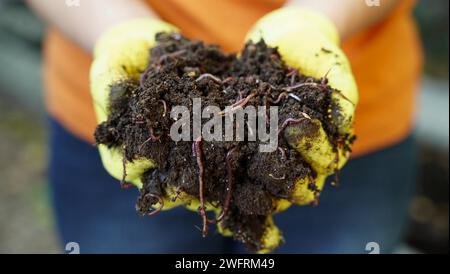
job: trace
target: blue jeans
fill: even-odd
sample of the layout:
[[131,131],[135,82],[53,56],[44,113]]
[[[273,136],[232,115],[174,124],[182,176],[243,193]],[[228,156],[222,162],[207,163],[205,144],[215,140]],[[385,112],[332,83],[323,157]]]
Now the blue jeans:
[[[135,210],[135,204],[138,194],[136,189],[121,190],[118,182],[104,170],[96,147],[76,138],[55,121],[50,119],[50,145],[51,149],[49,173],[54,211],[58,230],[62,243],[75,242],[79,244],[81,253],[241,253],[246,251],[241,244],[220,235],[212,230],[205,240],[198,229],[201,224],[201,218],[195,213],[181,208],[165,211],[152,217],[140,217]],[[282,213],[275,216],[275,221],[282,231],[286,241],[276,252],[283,253],[364,253],[367,242],[378,242],[382,253],[389,253],[400,241],[407,223],[407,208],[413,193],[416,178],[415,173],[416,158],[414,141],[410,137],[399,144],[375,153],[351,160],[341,172],[341,185],[336,189],[328,184],[321,195],[318,207],[306,206],[302,207],[294,206]]]

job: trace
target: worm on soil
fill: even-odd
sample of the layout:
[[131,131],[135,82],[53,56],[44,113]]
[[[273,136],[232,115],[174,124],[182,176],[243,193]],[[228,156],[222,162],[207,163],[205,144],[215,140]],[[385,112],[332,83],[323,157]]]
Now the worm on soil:
[[172,58],[177,57],[181,55],[187,51],[184,49],[180,50],[170,53],[167,53],[159,57],[158,62],[158,64],[160,64],[162,63],[169,58]]
[[164,202],[162,198],[158,195],[156,194],[148,193],[143,197],[149,199],[149,197],[153,198],[157,198],[160,205],[158,208],[151,211],[146,215],[150,216],[154,215],[158,213],[162,210],[164,206]]
[[282,133],[286,127],[292,124],[298,124],[302,122],[311,119],[305,116],[297,119],[293,118],[288,118],[282,123],[281,127],[278,131],[278,135]]
[[219,78],[209,73],[203,73],[205,74],[201,74],[195,81],[196,82],[198,82],[205,78],[209,78],[213,80],[215,82],[221,84],[224,82]]
[[222,111],[218,112],[219,115],[223,115],[227,113],[233,113],[237,108],[245,106],[250,100],[252,98],[257,94],[255,93],[253,93],[238,101],[231,106],[231,107],[232,108],[227,111]]
[[203,224],[202,229],[202,237],[206,237],[208,233],[208,219],[206,214],[204,196],[204,164],[202,156],[202,147],[201,149],[202,138],[198,137],[196,141],[194,142],[193,147],[195,154],[196,159],[199,170],[199,189],[200,211],[200,216],[201,214]]
[[231,202],[232,198],[233,184],[232,163],[231,159],[232,155],[236,149],[238,147],[233,148],[227,152],[226,157],[227,177],[227,192],[222,212],[220,214],[216,220],[215,222],[220,222],[227,215]]
[[139,148],[139,151],[141,151],[145,144],[149,142],[154,142],[158,141],[161,137],[162,136],[156,136],[154,135],[154,131],[152,127],[151,126],[149,130],[150,132],[150,137],[141,144]]

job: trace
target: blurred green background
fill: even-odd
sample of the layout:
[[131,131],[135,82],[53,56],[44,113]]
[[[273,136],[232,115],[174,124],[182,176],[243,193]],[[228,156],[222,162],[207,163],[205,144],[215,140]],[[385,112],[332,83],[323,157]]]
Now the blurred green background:
[[[46,118],[42,101],[40,72],[41,60],[41,41],[45,26],[25,7],[22,1],[11,1],[1,0],[0,5],[0,170],[0,253],[62,253],[54,227],[46,182],[46,161],[47,157],[46,128]],[[449,97],[448,68],[449,36],[448,10],[449,0],[436,0],[430,1],[420,0],[415,12],[420,28],[426,53],[426,64],[422,82],[422,89],[417,127],[414,132],[419,142],[420,155],[419,184],[418,192],[410,208],[411,225],[403,245],[399,246],[397,252],[402,253],[425,253],[448,252],[449,220],[449,180],[448,176],[449,114]]]

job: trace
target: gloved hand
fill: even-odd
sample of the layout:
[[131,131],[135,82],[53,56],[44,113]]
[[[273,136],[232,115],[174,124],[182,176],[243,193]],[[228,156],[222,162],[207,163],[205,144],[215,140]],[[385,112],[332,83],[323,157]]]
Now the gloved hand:
[[[268,45],[277,48],[287,65],[297,69],[303,74],[318,79],[326,77],[330,86],[336,90],[332,95],[332,106],[330,113],[333,122],[337,125],[339,133],[343,135],[351,136],[353,132],[352,127],[355,109],[358,99],[358,93],[355,81],[347,58],[339,46],[339,36],[337,30],[331,21],[318,13],[306,9],[295,7],[288,7],[279,9],[268,14],[259,20],[247,36],[248,40],[259,41],[262,37]],[[306,125],[302,125],[302,129],[309,128],[317,133],[305,135],[298,125],[288,126],[284,133],[289,144],[296,148],[317,173],[316,186],[321,190],[326,177],[343,166],[351,154],[344,151],[344,144],[338,145],[338,153],[334,151],[322,126],[320,121],[312,119]],[[310,203],[314,200],[314,193],[306,188],[309,182],[303,180],[297,182],[294,194],[290,201],[296,204],[302,205]]]
[[[141,18],[125,22],[107,31],[100,37],[95,46],[93,56],[93,61],[90,73],[91,89],[97,121],[99,124],[107,120],[108,105],[111,86],[119,82],[132,79],[139,79],[140,73],[144,71],[147,66],[150,49],[155,45],[155,34],[159,32],[172,32],[176,31],[176,27],[155,19]],[[103,164],[107,171],[114,177],[121,181],[125,180],[134,184],[139,188],[143,187],[140,179],[143,173],[156,165],[153,161],[145,159],[137,159],[132,162],[125,162],[124,157],[123,148],[107,148],[105,145],[99,144],[99,150]],[[164,209],[168,209],[179,204],[173,202],[167,197],[163,197],[164,203]],[[124,174],[124,162],[126,166]]]
[[[345,145],[350,146],[348,141],[353,134],[352,127],[355,109],[358,99],[358,93],[355,81],[352,74],[349,62],[339,46],[339,36],[337,30],[331,21],[319,14],[306,9],[293,7],[279,9],[269,13],[259,20],[248,34],[246,39],[257,43],[262,37],[269,46],[277,47],[280,54],[287,65],[297,69],[303,74],[318,79],[327,78],[329,85],[336,90],[332,95],[332,106],[330,113],[333,122],[337,125],[339,133],[350,138],[338,145],[338,152],[334,150],[319,120],[311,119],[300,125],[292,125],[287,127],[283,134],[290,146],[294,147],[312,167],[318,175],[315,179],[300,179],[296,182],[292,197],[287,200],[278,200],[277,212],[283,211],[293,203],[299,205],[310,204],[316,199],[323,187],[326,177],[342,167],[350,156],[350,152],[343,149]],[[263,252],[278,246],[282,239],[278,229],[274,224],[271,215],[266,220],[267,226],[264,242],[267,248]],[[315,190],[310,190],[311,183],[315,184]]]
[[[326,75],[330,85],[338,90],[333,96],[334,107],[331,115],[338,125],[341,133],[350,134],[354,110],[357,100],[357,91],[348,62],[338,45],[338,35],[332,24],[319,15],[299,9],[285,8],[268,14],[259,21],[247,37],[256,41],[263,37],[270,46],[277,46],[283,58],[288,65],[299,69],[303,73],[318,79]],[[107,120],[108,100],[111,86],[115,83],[125,80],[138,78],[147,65],[149,51],[155,42],[154,37],[157,32],[172,32],[177,30],[172,26],[157,20],[137,19],[122,24],[105,33],[97,42],[94,52],[94,59],[91,69],[91,87],[98,123]],[[290,144],[298,149],[316,171],[318,175],[315,181],[319,191],[323,187],[324,179],[337,168],[342,166],[349,156],[341,148],[336,162],[336,154],[318,120],[311,120],[308,125],[318,130],[315,140],[309,140],[307,136],[303,136],[296,126],[286,127],[285,133]],[[105,145],[99,145],[99,149],[104,166],[110,174],[119,180],[123,180],[123,148],[108,149]],[[288,200],[278,200],[277,210],[282,211],[292,203],[303,205],[314,201],[314,193],[309,190],[307,180],[298,180],[293,196]],[[126,162],[126,180],[141,188],[140,178],[144,171],[156,166],[152,160],[138,159],[132,163]],[[278,246],[282,238],[279,230],[273,223],[272,217],[268,216],[266,223],[267,228],[262,240],[264,248],[261,252],[267,252]],[[198,199],[190,197],[184,199],[180,197],[175,204],[170,200],[170,190],[166,190],[169,197],[163,197],[165,210],[189,200],[190,204],[187,207],[197,211]],[[219,223],[219,230],[225,235],[231,233],[221,228]],[[213,209],[219,213],[221,209]]]

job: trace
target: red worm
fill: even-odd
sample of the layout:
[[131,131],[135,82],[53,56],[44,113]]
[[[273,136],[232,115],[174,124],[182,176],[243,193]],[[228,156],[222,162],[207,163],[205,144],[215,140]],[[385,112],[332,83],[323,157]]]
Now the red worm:
[[282,92],[282,94],[281,92],[275,101],[274,102],[271,98],[267,98],[266,101],[266,105],[268,101],[269,102],[274,104],[278,104],[281,100],[286,98],[289,97],[290,97],[300,102],[301,102],[301,99],[296,95],[294,93]]
[[157,198],[160,205],[157,209],[151,211],[146,215],[150,216],[154,215],[158,213],[162,210],[164,206],[164,202],[162,198],[159,195],[150,193],[147,194],[143,197],[148,199],[150,197]]
[[306,82],[291,86],[290,86],[282,88],[282,90],[289,92],[293,90],[297,89],[304,86],[320,87],[324,87],[324,85],[323,84],[319,84],[314,82]]
[[232,197],[233,185],[233,181],[232,164],[231,157],[233,153],[236,149],[238,147],[233,148],[227,152],[226,158],[227,176],[228,181],[227,186],[227,193],[225,199],[224,206],[222,211],[215,222],[220,222],[227,214],[231,203]]
[[278,135],[289,125],[294,124],[298,124],[308,119],[309,118],[303,117],[298,119],[290,118],[286,119],[282,124],[280,129],[278,131]]
[[319,191],[315,190],[314,191],[314,197],[313,206],[316,207],[318,206],[319,200]]
[[[238,107],[242,107],[246,105],[250,100],[252,98],[257,94],[255,93],[253,93],[247,96],[247,97],[242,99],[238,101],[232,105],[230,110],[227,111],[228,112],[234,112]],[[226,114],[226,111],[225,111],[222,111],[217,114],[222,115]]]
[[288,95],[288,94],[287,92],[283,92],[279,94],[278,98],[274,101],[271,103],[278,104],[284,97],[285,99]]
[[132,187],[133,186],[132,184],[125,181],[127,175],[126,168],[126,151],[125,147],[123,148],[124,150],[122,162],[123,171],[122,178],[120,182],[120,187],[124,189],[128,189]]
[[209,78],[213,80],[215,82],[221,84],[223,83],[221,79],[209,73],[206,73],[202,74],[194,81],[198,82],[205,78]]
[[196,141],[195,140],[193,149],[194,147],[195,155],[196,159],[199,170],[199,190],[200,210],[200,214],[202,218],[203,223],[202,232],[202,236],[206,238],[208,231],[208,221],[205,209],[204,192],[204,164],[202,156],[202,152],[201,145],[202,141],[201,137],[198,137]]
[[161,56],[160,57],[158,60],[158,64],[160,64],[169,58],[173,58],[181,55],[187,51],[185,49],[181,49],[183,50],[180,50],[170,53],[165,54]]
[[[317,87],[325,88],[325,84],[323,81],[320,83],[310,82],[306,82],[302,83],[292,86],[282,88],[282,90],[289,92],[293,90],[297,89],[304,86]],[[349,102],[353,105],[355,105],[350,99],[343,94],[342,93],[341,91],[333,89],[332,92],[336,93],[340,96],[345,100]]]
[[161,137],[162,136],[156,136],[155,137],[153,128],[150,127],[150,137],[141,144],[139,148],[139,151],[141,151],[144,145],[149,142],[151,141],[152,142],[158,141]]
[[161,99],[161,100],[158,101],[161,102],[163,104],[164,112],[162,116],[163,117],[165,117],[167,112],[167,105],[166,101],[165,101]]
[[294,68],[289,68],[289,72],[285,75],[287,76],[291,76],[296,74],[297,70]]

